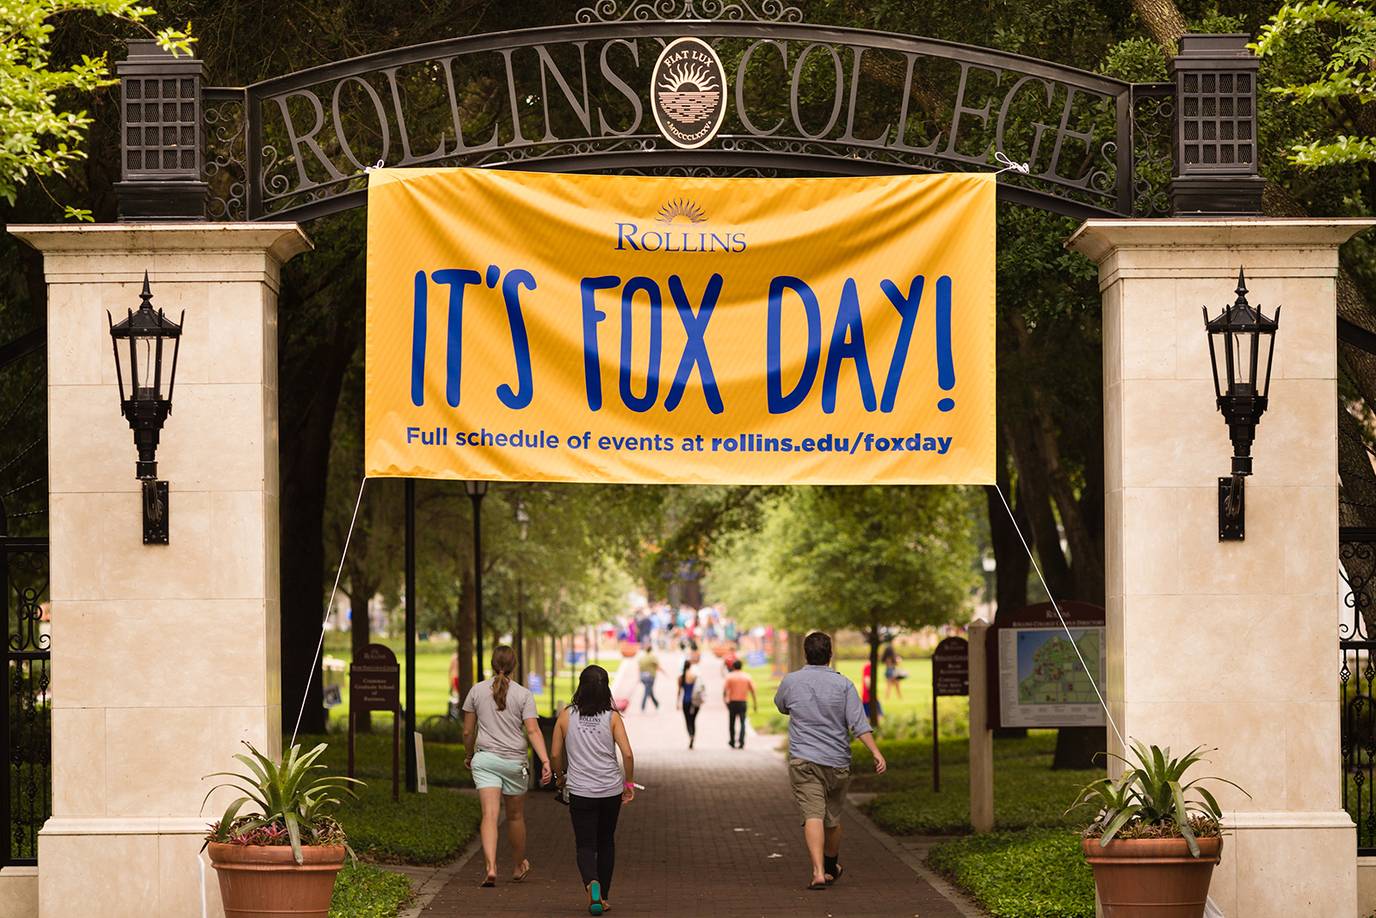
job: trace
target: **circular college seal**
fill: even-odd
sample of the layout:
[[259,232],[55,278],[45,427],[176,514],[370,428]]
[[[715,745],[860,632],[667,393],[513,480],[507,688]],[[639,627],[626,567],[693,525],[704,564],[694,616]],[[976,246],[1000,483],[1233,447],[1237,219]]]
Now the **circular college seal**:
[[652,108],[661,133],[672,143],[680,148],[693,149],[708,143],[716,134],[725,118],[725,71],[717,53],[701,39],[684,37],[670,42],[660,55],[652,72]]

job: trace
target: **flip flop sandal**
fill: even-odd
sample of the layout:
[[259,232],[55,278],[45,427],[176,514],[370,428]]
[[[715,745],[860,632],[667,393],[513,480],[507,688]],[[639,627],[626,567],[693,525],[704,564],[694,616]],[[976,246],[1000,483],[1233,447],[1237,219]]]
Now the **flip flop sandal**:
[[837,869],[834,875],[829,875],[825,885],[829,886],[840,880],[844,873],[844,868],[838,865]]
[[520,873],[512,877],[512,882],[520,882],[526,879],[532,869],[529,859],[521,861],[525,868]]
[[587,887],[590,899],[588,909],[590,914],[597,916],[603,914],[604,909],[601,900],[601,889],[599,881],[594,880]]
[[490,875],[485,877],[483,881],[480,885],[480,888],[491,888],[496,886],[496,877]]
[[813,881],[807,886],[807,890],[812,891],[824,891],[829,887],[826,881]]

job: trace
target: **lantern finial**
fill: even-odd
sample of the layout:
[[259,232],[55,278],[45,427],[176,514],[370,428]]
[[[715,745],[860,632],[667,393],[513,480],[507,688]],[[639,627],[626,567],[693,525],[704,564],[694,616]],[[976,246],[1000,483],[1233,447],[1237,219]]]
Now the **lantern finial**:
[[151,309],[151,301],[152,297],[149,280],[148,272],[145,270],[142,290],[140,294],[141,304],[141,309],[146,308]]
[[1235,291],[1237,294],[1237,299],[1234,305],[1247,305],[1246,296],[1248,291],[1246,286],[1243,266],[1240,266],[1237,287]]

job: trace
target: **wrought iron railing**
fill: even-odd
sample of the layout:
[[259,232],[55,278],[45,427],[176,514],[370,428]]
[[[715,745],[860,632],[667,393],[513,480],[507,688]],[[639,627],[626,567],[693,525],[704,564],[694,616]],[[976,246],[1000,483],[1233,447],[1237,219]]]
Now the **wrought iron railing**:
[[1359,856],[1376,855],[1376,626],[1376,528],[1343,527],[1340,531],[1340,573],[1342,577],[1344,602],[1339,623],[1341,718],[1341,751],[1343,767],[1342,797],[1344,806],[1356,824]]
[[3,650],[5,665],[0,681],[0,840],[0,866],[37,864],[37,834],[51,812],[50,710],[51,706],[50,635],[48,629],[47,448],[45,339],[41,329],[0,346],[0,586],[5,622]]

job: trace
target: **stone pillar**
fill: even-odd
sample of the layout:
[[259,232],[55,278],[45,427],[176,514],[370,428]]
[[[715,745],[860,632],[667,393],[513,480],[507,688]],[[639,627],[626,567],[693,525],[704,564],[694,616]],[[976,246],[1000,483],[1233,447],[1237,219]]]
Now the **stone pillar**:
[[[241,739],[276,754],[280,748],[276,302],[281,264],[310,245],[296,224],[197,224],[10,226],[9,231],[43,252],[48,290],[48,373],[52,630],[53,815],[39,834],[39,894],[43,918],[99,914],[104,918],[201,916],[203,893],[211,916],[222,914],[214,871],[197,857],[204,830],[230,798],[220,790],[202,810],[210,772],[230,769]],[[155,307],[186,316],[172,409],[158,449],[159,475],[170,482],[170,545],[144,546],[133,436],[120,412],[106,309],[119,316],[136,305],[145,269],[150,277]]]
[[[1210,894],[1228,918],[1286,918],[1297,915],[1352,916],[1356,911],[1355,827],[1341,805],[1335,596],[1338,592],[1336,305],[1337,247],[1372,220],[1258,219],[1088,220],[1069,243],[1098,263],[1103,301],[1108,672],[1107,697],[1123,735],[1182,752],[1198,744],[1219,748],[1199,771],[1234,779],[1252,795],[1250,799],[1226,787],[1219,794],[1230,830]],[[1251,304],[1283,308],[1276,342],[1270,405],[1257,430],[1254,474],[1246,485],[1246,541],[1218,542],[1217,477],[1229,475],[1231,446],[1215,401],[1201,305],[1214,314],[1233,299],[1239,266],[1245,266]],[[1110,730],[1111,751],[1123,752]]]

